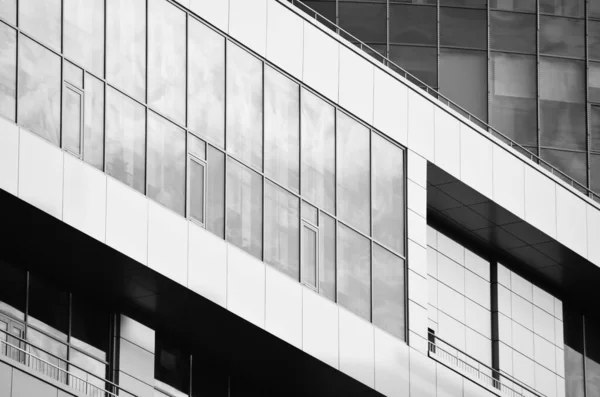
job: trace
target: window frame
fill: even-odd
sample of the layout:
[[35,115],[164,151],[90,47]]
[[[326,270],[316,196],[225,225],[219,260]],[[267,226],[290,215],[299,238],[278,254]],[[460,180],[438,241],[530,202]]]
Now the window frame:
[[[83,151],[84,149],[84,145],[85,111],[85,90],[77,87],[72,83],[64,79],[63,83],[62,106],[62,116],[63,122],[61,122],[62,127],[61,130],[61,145],[62,149],[81,160],[83,159],[84,155]],[[66,99],[65,93],[67,89],[78,95],[80,99],[80,109],[79,132],[79,148],[78,153],[74,153],[70,148],[65,147],[64,121],[66,109],[65,103]]]
[[[188,151],[187,156],[186,201],[186,214],[187,219],[203,228],[206,228],[206,199],[207,195],[206,193],[208,173],[207,171],[208,163],[206,160],[201,159]],[[191,176],[191,162],[194,162],[202,167],[203,171],[203,180],[202,203],[202,216],[203,220],[201,221],[192,216],[191,205],[191,183],[192,185]]]
[[[320,263],[319,259],[320,255],[320,239],[319,228],[309,221],[303,218],[301,221],[301,231],[300,236],[301,240],[300,255],[300,280],[301,284],[314,291],[318,293],[319,291],[319,277]],[[314,232],[315,240],[315,284],[314,286],[307,282],[304,278],[304,247],[306,243],[304,236],[304,228],[306,228],[313,232]]]

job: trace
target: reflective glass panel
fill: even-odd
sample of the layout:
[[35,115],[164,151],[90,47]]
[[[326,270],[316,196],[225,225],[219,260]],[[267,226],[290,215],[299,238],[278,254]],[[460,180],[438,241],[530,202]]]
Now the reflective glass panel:
[[390,43],[407,44],[420,44],[437,45],[437,7],[429,7],[405,5],[396,5],[390,4]]
[[487,54],[483,52],[452,50],[448,50],[442,49],[440,53],[440,90],[442,94],[450,98],[455,102],[484,121],[487,121]]
[[17,71],[16,73],[17,54],[16,31],[3,23],[0,23],[0,114],[11,121],[15,121],[16,103],[16,81]]
[[[3,287],[0,290],[0,313],[4,313],[21,320],[24,320],[24,315],[26,308],[27,280],[27,275],[26,271],[16,266],[0,261],[2,268]],[[0,332],[0,338],[2,335]]]
[[588,74],[589,94],[589,100],[596,103],[600,102],[600,63],[590,62],[588,64],[589,70]]
[[583,333],[583,319],[582,315],[572,310],[569,305],[565,305],[563,317],[564,329],[564,358],[566,397],[577,397],[584,396],[584,358],[583,354],[584,350]]
[[490,9],[500,9],[513,11],[536,12],[536,0],[490,0]]
[[536,17],[532,15],[508,12],[490,11],[490,46],[492,50],[516,51],[520,52],[535,53],[536,49],[536,30],[537,26]]
[[332,301],[336,302],[336,221],[331,217],[320,211],[319,234],[319,273],[318,277],[319,289],[319,293]]
[[576,17],[583,17],[584,15],[585,0],[539,0],[539,7],[540,13],[552,14],[556,15]]
[[55,285],[32,274],[29,279],[28,322],[37,328],[61,340],[66,340],[69,327],[69,294],[59,288]]
[[264,260],[271,265],[296,280],[299,280],[300,233],[299,226],[300,218],[299,199],[293,195],[269,181],[265,182],[264,235]]
[[590,106],[590,120],[591,150],[593,151],[600,152],[600,107],[594,106]]
[[461,7],[482,8],[486,8],[487,4],[487,0],[440,0],[440,5],[443,6],[457,6]]
[[239,47],[228,42],[227,49],[227,117],[226,121],[227,129],[227,150],[246,164],[262,171],[263,136],[262,131],[263,123],[263,66],[262,62]]
[[373,225],[373,237],[377,240],[396,252],[404,255],[404,212],[405,208],[404,201],[404,153],[402,149],[377,134],[372,133],[372,150],[373,154],[372,163],[373,184],[372,203]]
[[470,48],[485,49],[487,44],[487,20],[486,11],[456,8],[440,8],[440,45],[445,46],[467,47]]
[[82,89],[83,87],[84,73],[82,69],[67,61],[63,61],[63,80],[69,83],[78,88]]
[[586,150],[585,95],[585,71],[583,62],[541,57],[540,62],[540,116],[541,146],[579,150]]
[[584,21],[567,18],[561,18],[546,16],[540,16],[540,53],[543,54],[565,56],[583,58],[585,55],[585,28]]
[[104,0],[64,0],[63,49],[65,56],[79,64],[96,75],[103,77],[104,73]]
[[146,0],[106,0],[107,21],[106,34],[106,72],[107,80],[134,97],[139,100],[145,100],[146,90]]
[[60,50],[61,46],[61,0],[20,0],[18,9],[19,11],[19,27],[26,33],[31,35],[36,39],[56,50]]
[[346,226],[339,224],[338,233],[339,254],[337,281],[337,293],[338,303],[351,311],[369,321],[371,316],[371,298],[370,241]]
[[345,221],[359,230],[366,234],[370,234],[370,143],[369,130],[361,124],[338,110],[337,115],[338,173],[337,185],[338,189],[338,214],[341,220]]
[[587,185],[587,164],[586,153],[582,152],[572,152],[559,150],[547,149],[542,148],[540,151],[541,158],[580,183],[585,186]]
[[257,173],[251,170],[235,160],[228,158],[227,161],[227,240],[261,260],[262,258],[263,219],[262,214],[263,185],[262,177]]
[[202,140],[193,135],[189,134],[187,136],[187,141],[188,153],[192,155],[198,159],[206,160],[206,143]]
[[154,113],[149,111],[148,116],[147,155],[147,196],[153,199],[185,217],[185,167],[186,135],[185,131]]
[[276,182],[299,194],[299,154],[299,136],[300,121],[299,116],[300,108],[299,104],[300,98],[299,86],[295,83],[270,67],[265,67],[264,125],[265,155],[265,174],[273,178]]
[[188,203],[189,207],[189,215],[194,219],[203,224],[205,221],[204,210],[205,188],[205,166],[202,162],[190,159],[188,173],[189,171],[189,198],[190,202]]
[[16,25],[16,20],[17,0],[0,0],[0,18],[4,19],[7,22],[13,25]]
[[57,146],[60,144],[61,68],[61,61],[60,57],[21,34],[19,40],[18,109],[18,123],[26,129],[37,134]]
[[306,220],[307,221],[316,226],[318,226],[318,212],[317,208],[311,205],[304,201],[302,201],[302,219]]
[[[588,32],[588,55],[589,59],[596,60],[600,61],[600,21],[588,20],[587,24]],[[596,3],[600,5],[600,1]]]
[[493,127],[524,145],[537,145],[537,107],[536,98],[537,94],[536,75],[537,69],[535,56],[497,53],[492,53],[491,64],[490,97],[490,122]]
[[590,156],[590,189],[595,192],[600,192],[600,154],[593,154],[593,152]]
[[374,243],[373,248],[373,324],[389,332],[395,336],[403,340],[405,339],[405,327],[404,280],[405,276],[404,261],[400,258]]
[[340,1],[338,4],[338,11],[339,25],[345,30],[360,40],[367,43],[386,43],[387,7],[386,3],[348,2]]
[[148,0],[148,104],[160,111],[166,116],[178,123],[185,124],[186,106],[185,102],[186,96],[186,14],[181,10],[166,0]]
[[333,107],[313,94],[303,89],[301,93],[301,110],[302,114],[301,133],[302,157],[301,192],[304,197],[319,207],[331,213],[335,213],[335,111]]
[[84,104],[85,108],[84,117],[84,128],[83,157],[84,161],[103,171],[104,160],[104,83],[89,74],[85,74],[85,99]]
[[[71,344],[101,360],[108,361],[108,351],[110,336],[110,314],[106,311],[102,309],[102,304],[93,304],[79,296],[73,295],[72,301],[71,318]],[[105,369],[104,364],[99,368],[92,362],[87,362],[93,366],[89,369]],[[103,370],[100,376],[105,376]],[[98,371],[92,372],[99,375]]]
[[83,101],[82,92],[65,84],[63,95],[62,145],[63,148],[78,156],[81,154],[82,111]]
[[403,46],[394,45],[390,47],[390,59],[395,63],[431,87],[438,87],[438,61],[437,48],[433,47],[425,47]]
[[191,131],[219,147],[224,149],[225,141],[224,129],[225,125],[225,39],[207,26],[193,18],[189,18],[188,47],[188,125]]
[[112,88],[107,87],[106,104],[106,173],[127,184],[142,193],[145,193],[145,154],[146,150],[145,137],[145,108]]
[[586,359],[585,363],[586,375],[586,397],[600,397],[600,319],[595,312],[593,316],[586,316],[585,321],[585,335]]
[[157,385],[170,395],[181,396],[177,391],[188,393],[190,385],[190,355],[185,349],[181,347],[169,336],[157,334],[156,341],[155,360],[154,367],[155,379],[164,383]]
[[317,230],[304,224],[302,230],[302,273],[301,271],[302,282],[311,287],[316,289],[317,283],[318,240],[318,235]]

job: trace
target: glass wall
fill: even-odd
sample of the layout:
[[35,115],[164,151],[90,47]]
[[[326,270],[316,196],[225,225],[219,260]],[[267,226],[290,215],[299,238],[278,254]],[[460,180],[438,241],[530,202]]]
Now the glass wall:
[[598,336],[600,335],[600,317],[596,314],[589,315],[580,313],[574,306],[565,306],[564,312],[565,320],[565,375],[566,397],[600,397],[600,340]]

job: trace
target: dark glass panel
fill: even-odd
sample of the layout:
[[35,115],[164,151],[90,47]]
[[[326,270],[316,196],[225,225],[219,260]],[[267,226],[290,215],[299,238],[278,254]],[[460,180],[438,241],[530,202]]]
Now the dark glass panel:
[[184,393],[188,393],[190,383],[189,379],[190,375],[190,355],[185,353],[185,349],[177,345],[173,340],[165,335],[157,333],[156,337],[155,358],[155,368],[154,375],[157,380]]
[[368,43],[386,43],[387,7],[386,3],[369,3],[347,2],[338,2],[339,21],[339,25],[359,40]]
[[470,112],[484,121],[487,121],[487,54],[482,52],[442,49],[440,55],[440,92]]
[[30,275],[30,280],[29,291],[28,322],[35,326],[39,329],[58,338],[66,340],[69,323],[69,294],[62,290],[52,283],[42,279],[34,275]]
[[17,52],[16,31],[3,23],[0,23],[0,115],[12,121],[15,121],[16,114],[16,100]]
[[581,184],[585,186],[587,185],[587,166],[586,153],[580,152],[572,152],[542,148],[540,151],[541,158],[549,163],[562,172],[574,179]]
[[492,53],[491,63],[490,97],[490,124],[501,132],[523,145],[537,145],[537,106],[536,99],[537,93],[536,86],[536,56]]
[[390,3],[401,3],[412,4],[431,5],[435,5],[437,4],[437,0],[390,0]]
[[93,73],[101,77],[104,77],[104,0],[64,0],[64,15],[63,38],[64,52],[65,56],[74,61]]
[[593,154],[593,152],[590,156],[590,189],[595,192],[600,193],[600,154]]
[[[596,60],[600,61],[600,22],[598,21],[589,20],[587,25],[588,31],[588,55],[589,59]],[[596,3],[600,4],[600,1]]]
[[458,6],[463,7],[480,8],[485,9],[487,5],[487,1],[485,0],[439,0],[440,6]]
[[437,45],[437,7],[429,7],[405,5],[390,5],[390,43],[413,44],[422,44]]
[[77,295],[73,295],[72,308],[71,333],[71,344],[79,348],[103,361],[107,361],[110,336],[110,314],[105,308],[106,303],[93,303]]
[[585,0],[539,0],[539,7],[540,13],[552,14],[556,15],[576,17],[583,17],[584,15]]
[[564,331],[565,379],[566,397],[580,397],[584,395],[584,359],[583,355],[584,351],[583,334],[583,316],[575,311],[569,306],[565,304],[563,317]]
[[600,100],[600,63],[589,62],[588,82],[589,86],[589,101],[598,103]]
[[536,12],[536,0],[490,0],[490,9],[498,9],[514,11],[532,12]]
[[390,59],[408,72],[418,78],[431,87],[438,87],[437,48],[423,47],[401,46],[390,46]]
[[194,353],[192,357],[192,397],[229,397],[229,374],[226,367],[220,361],[217,357],[212,355],[205,351],[197,354]]
[[373,254],[373,324],[403,340],[405,339],[405,305],[404,280],[405,276],[404,261],[378,245],[374,243]]
[[591,0],[588,4],[588,16],[596,18],[600,18],[600,2],[596,0]]
[[585,316],[585,334],[586,360],[585,364],[586,372],[586,397],[600,397],[600,319],[596,314],[593,316]]
[[23,321],[26,306],[27,280],[26,271],[2,261],[0,261],[0,267],[2,270],[2,288],[0,288],[0,313],[5,313]]
[[[308,6],[308,7],[335,24],[337,20],[336,15],[336,0],[330,1],[317,1],[307,0],[302,2]],[[319,21],[324,22],[320,19],[319,17]],[[305,8],[299,7],[303,10]],[[312,16],[312,12],[310,15]]]
[[584,21],[575,19],[544,16],[540,16],[540,53],[544,54],[584,58],[585,54],[585,28]]
[[225,226],[224,222],[225,206],[225,154],[209,145],[207,148],[207,179],[206,184],[207,188],[206,197],[206,228],[213,233],[221,238],[225,238]]
[[499,50],[535,53],[536,49],[536,17],[532,15],[508,12],[490,11],[490,46],[492,50]]
[[600,107],[594,106],[590,106],[590,123],[591,149],[593,151],[600,152]]
[[485,49],[487,45],[487,20],[486,11],[455,8],[440,8],[440,42],[442,46],[449,46],[464,47],[480,49]]

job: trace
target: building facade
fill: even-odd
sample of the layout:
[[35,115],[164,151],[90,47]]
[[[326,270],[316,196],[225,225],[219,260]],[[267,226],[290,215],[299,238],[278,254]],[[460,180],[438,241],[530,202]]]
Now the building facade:
[[287,1],[281,0],[5,0],[0,11],[0,397],[48,396],[221,397],[287,395],[310,396],[473,396],[600,397],[600,318],[595,307],[600,298],[600,206],[593,200],[355,46]]

